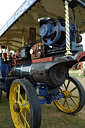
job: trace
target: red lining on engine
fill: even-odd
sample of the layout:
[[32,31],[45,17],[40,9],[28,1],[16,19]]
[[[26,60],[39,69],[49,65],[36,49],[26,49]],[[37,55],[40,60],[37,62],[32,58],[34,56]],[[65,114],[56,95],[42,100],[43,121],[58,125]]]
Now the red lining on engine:
[[46,57],[48,58],[44,58],[36,59],[32,60],[32,63],[38,63],[47,62],[51,62],[52,61],[52,57]]

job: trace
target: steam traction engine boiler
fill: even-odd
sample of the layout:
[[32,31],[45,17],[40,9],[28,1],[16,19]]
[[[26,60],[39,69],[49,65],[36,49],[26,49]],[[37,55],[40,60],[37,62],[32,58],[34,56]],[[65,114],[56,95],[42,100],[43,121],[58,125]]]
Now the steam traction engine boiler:
[[[11,70],[7,75],[7,77],[5,77],[1,78],[1,88],[0,92],[2,90],[6,91],[9,96],[10,108],[11,114],[14,124],[16,128],[20,127],[27,128],[40,128],[41,118],[41,111],[40,104],[45,104],[45,103],[49,104],[53,101],[56,107],[61,111],[69,114],[73,114],[78,112],[83,108],[85,99],[85,95],[84,90],[81,84],[75,77],[71,76],[69,76],[69,69],[75,64],[81,61],[85,60],[85,52],[81,52],[83,51],[83,47],[80,43],[82,39],[83,38],[79,35],[78,26],[76,26],[76,24],[67,22],[69,21],[68,17],[68,13],[67,12],[67,17],[64,19],[60,17],[58,17],[58,19],[47,17],[40,18],[38,21],[40,25],[40,30],[41,42],[38,43],[31,46],[26,47],[22,47],[20,50],[20,60],[19,64],[12,66]],[[68,2],[67,0],[65,1],[66,9],[68,8]],[[37,95],[38,92],[38,95],[44,97],[39,99]],[[2,68],[3,69],[1,66],[1,71],[4,75]],[[74,18],[75,20],[75,15]]]

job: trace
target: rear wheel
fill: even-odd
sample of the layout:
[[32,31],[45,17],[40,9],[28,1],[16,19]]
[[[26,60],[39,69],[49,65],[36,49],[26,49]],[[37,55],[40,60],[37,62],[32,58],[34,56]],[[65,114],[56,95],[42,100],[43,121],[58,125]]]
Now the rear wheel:
[[73,114],[78,112],[83,108],[85,100],[85,96],[84,89],[80,82],[75,77],[69,76],[66,80],[62,86],[60,86],[60,93],[63,93],[64,94],[64,98],[58,99],[60,100],[55,100],[54,103],[59,110],[66,113]]
[[33,86],[28,80],[24,79],[16,79],[18,80],[14,80],[11,86],[10,91],[9,99],[10,105],[11,117],[12,115],[13,122],[16,128],[40,128],[41,120],[41,109],[39,100],[37,95]]

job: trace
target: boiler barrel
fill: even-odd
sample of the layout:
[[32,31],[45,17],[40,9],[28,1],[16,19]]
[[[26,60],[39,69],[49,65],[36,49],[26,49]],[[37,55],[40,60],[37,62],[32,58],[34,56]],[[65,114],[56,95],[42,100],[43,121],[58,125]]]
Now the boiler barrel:
[[51,62],[46,62],[44,63],[40,63],[36,64],[38,63],[33,64],[29,63],[23,65],[19,65],[12,68],[12,76],[14,76],[20,78],[25,78],[32,82],[33,84],[34,82],[34,86],[37,82],[44,83],[48,86],[52,87],[56,87],[62,85],[66,78],[66,66],[63,64],[56,64],[55,62],[49,63]]

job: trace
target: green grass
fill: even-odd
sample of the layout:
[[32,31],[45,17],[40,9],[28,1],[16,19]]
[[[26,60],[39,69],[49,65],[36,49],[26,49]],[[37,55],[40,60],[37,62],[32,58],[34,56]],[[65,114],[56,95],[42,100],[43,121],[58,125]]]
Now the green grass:
[[[77,73],[70,73],[70,75],[75,77],[79,77],[79,74]],[[85,77],[85,76],[82,75],[84,74],[81,74],[80,77]]]
[[14,128],[14,126],[12,122],[9,108],[9,103],[6,97],[6,94],[4,94],[2,100],[1,102],[0,100],[0,128]]
[[[85,107],[78,113],[74,115],[68,115],[59,111],[55,106],[54,103],[52,103],[49,105],[47,104],[41,105],[42,113],[42,117],[41,128],[84,128],[85,126]],[[7,99],[6,100],[6,96],[4,93],[4,95],[1,102],[0,103],[0,128],[15,128],[12,121],[9,108],[9,103]]]
[[83,77],[85,77],[83,74],[83,73],[82,69],[81,71],[77,70],[72,71],[74,70],[70,70],[70,73],[69,74],[75,77],[80,77],[78,76]]

